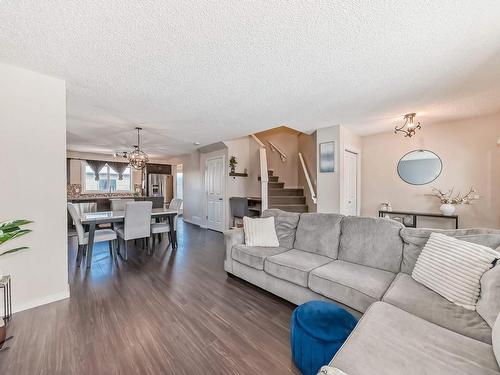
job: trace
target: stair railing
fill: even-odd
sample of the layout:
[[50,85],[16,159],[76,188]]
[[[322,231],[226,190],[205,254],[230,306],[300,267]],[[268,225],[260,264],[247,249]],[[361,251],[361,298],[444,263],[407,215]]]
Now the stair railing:
[[268,171],[267,158],[266,147],[258,137],[253,134],[250,136],[256,141],[259,146],[260,171],[261,179],[261,213],[268,208],[268,184],[269,178]]
[[315,205],[317,203],[317,199],[308,171],[306,167],[304,159],[301,153],[300,152],[298,153],[300,162],[303,170],[311,197],[311,198]]
[[287,157],[286,155],[280,148],[270,141],[267,142],[270,144],[271,152],[278,152],[280,155],[281,161],[284,162],[286,161]]

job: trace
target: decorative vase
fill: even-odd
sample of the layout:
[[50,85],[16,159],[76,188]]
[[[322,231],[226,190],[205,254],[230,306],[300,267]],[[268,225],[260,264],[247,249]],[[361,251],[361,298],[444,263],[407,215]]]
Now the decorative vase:
[[231,166],[230,169],[230,171],[231,173],[235,173],[235,166]]
[[440,210],[443,215],[450,216],[454,214],[455,212],[455,206],[451,204],[447,203],[446,204],[442,204],[440,207]]

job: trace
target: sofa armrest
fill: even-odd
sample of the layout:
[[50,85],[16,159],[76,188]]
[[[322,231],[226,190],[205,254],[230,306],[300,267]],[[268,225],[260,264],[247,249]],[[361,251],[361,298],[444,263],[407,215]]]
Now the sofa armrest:
[[232,273],[232,263],[231,254],[233,246],[239,244],[245,244],[244,237],[244,233],[243,228],[238,228],[224,231],[224,235],[225,249],[226,253],[224,265],[225,270]]

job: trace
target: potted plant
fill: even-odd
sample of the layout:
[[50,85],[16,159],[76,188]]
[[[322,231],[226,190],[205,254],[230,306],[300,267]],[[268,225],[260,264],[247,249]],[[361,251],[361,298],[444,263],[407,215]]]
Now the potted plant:
[[[32,223],[32,221],[26,220],[13,220],[11,221],[0,222],[0,245],[8,241],[19,237],[27,234],[33,230],[30,229],[26,229],[21,226]],[[4,320],[0,318],[0,349],[1,351],[6,340],[6,329]],[[0,250],[0,257],[5,255],[14,253],[29,248],[25,246],[20,246],[22,247],[18,247],[5,250]],[[0,279],[3,277],[2,273],[0,268]]]
[[235,173],[235,168],[238,162],[237,161],[235,156],[231,156],[229,160],[229,164],[231,173]]
[[436,197],[440,200],[441,204],[440,209],[443,215],[449,216],[455,214],[455,205],[466,204],[471,204],[472,201],[479,199],[479,195],[476,194],[476,190],[471,187],[468,193],[462,196],[460,192],[455,196],[453,195],[454,187],[446,192],[444,192],[439,189],[433,187],[432,189],[433,193],[431,195]]

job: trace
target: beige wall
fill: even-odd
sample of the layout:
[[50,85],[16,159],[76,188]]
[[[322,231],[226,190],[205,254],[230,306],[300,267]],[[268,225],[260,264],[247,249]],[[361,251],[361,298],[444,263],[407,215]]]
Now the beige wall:
[[[279,127],[270,130],[258,133],[256,135],[264,144],[267,149],[267,154],[268,168],[273,170],[275,175],[280,176],[280,182],[284,182],[286,188],[299,187],[298,176],[298,135],[300,133],[292,129],[285,127]],[[272,152],[269,142],[270,141],[283,151],[287,156],[286,161],[282,163],[279,152]]]
[[[439,212],[440,203],[436,198],[428,196],[431,191],[431,186],[446,190],[453,187],[458,191],[465,192],[473,185],[481,196],[480,200],[469,206],[458,206],[457,211],[461,222],[460,227],[489,227],[500,228],[500,146],[496,144],[500,136],[500,114],[468,119],[451,123],[425,123],[417,135],[409,139],[390,132],[363,137],[362,142],[363,153],[362,160],[363,179],[362,183],[363,215],[376,215],[381,202],[390,201],[394,209]],[[400,179],[396,169],[399,160],[405,153],[417,149],[428,149],[434,152],[442,159],[443,167],[441,175],[432,183],[422,186],[409,185]],[[431,225],[449,227],[446,223],[433,221]],[[424,220],[421,225],[427,225]]]
[[34,221],[29,227],[33,232],[2,245],[3,250],[20,246],[29,246],[28,250],[0,257],[0,266],[5,274],[11,274],[13,281],[13,290],[12,299],[14,312],[22,310],[69,297],[67,248],[66,215],[66,90],[64,81],[30,71],[6,65],[0,64],[0,124],[2,131],[0,139],[2,181],[0,185],[0,221],[16,219],[28,219]]

